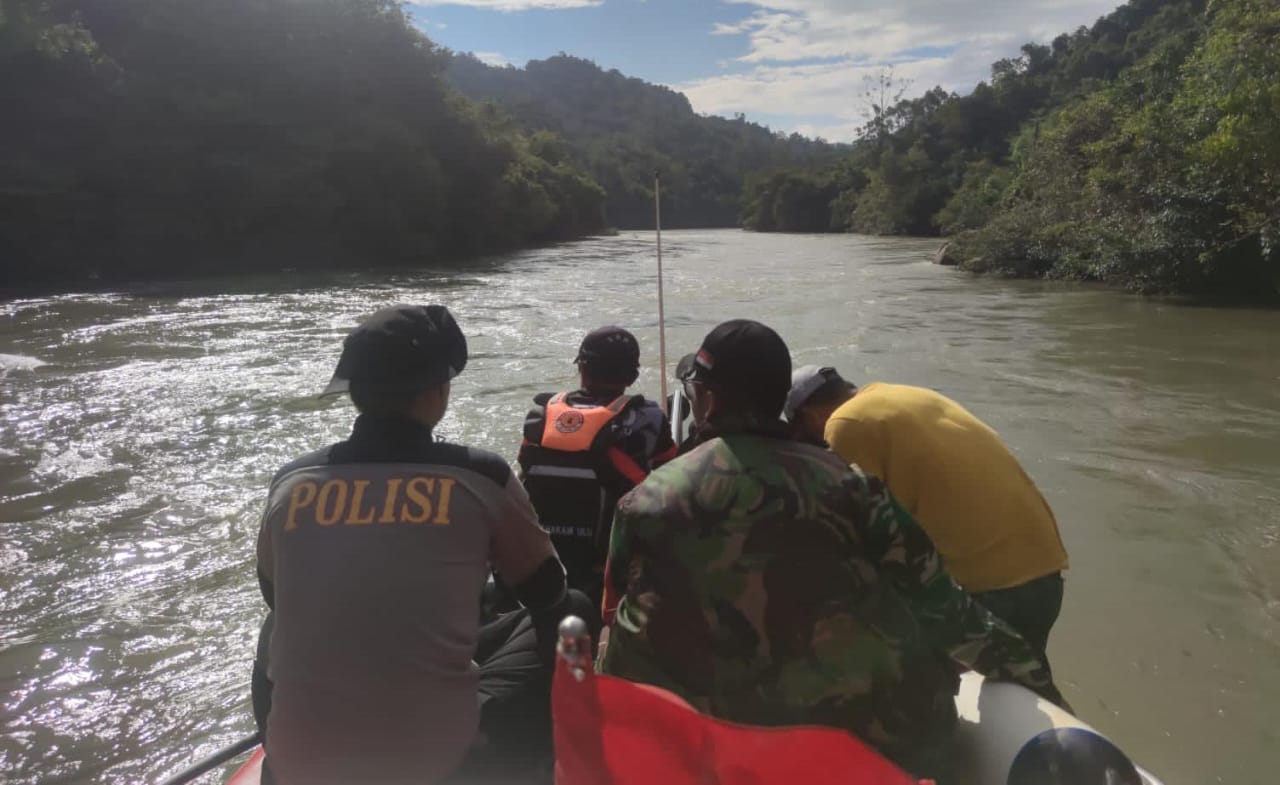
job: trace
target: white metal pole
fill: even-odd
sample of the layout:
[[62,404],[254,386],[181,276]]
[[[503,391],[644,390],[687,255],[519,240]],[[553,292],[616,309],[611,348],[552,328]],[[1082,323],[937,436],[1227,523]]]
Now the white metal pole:
[[656,239],[657,243],[658,293],[659,336],[660,340],[660,389],[662,405],[664,413],[669,414],[668,407],[667,381],[666,370],[667,366],[665,332],[664,290],[661,233],[660,180],[660,174],[655,170],[654,179]]

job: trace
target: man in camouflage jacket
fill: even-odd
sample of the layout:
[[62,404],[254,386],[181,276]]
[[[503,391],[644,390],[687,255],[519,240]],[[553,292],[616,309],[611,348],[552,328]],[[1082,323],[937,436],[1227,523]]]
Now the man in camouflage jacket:
[[737,319],[709,333],[684,381],[699,428],[699,446],[654,472],[620,502],[612,535],[605,604],[612,621],[609,643],[599,665],[602,672],[667,688],[714,717],[756,725],[822,724],[848,729],[919,776],[945,776],[948,740],[956,720],[957,662],[991,678],[1017,682],[1061,704],[1046,663],[1012,630],[970,599],[948,576],[931,541],[877,479],[847,465],[824,448],[792,440],[777,420],[790,386],[790,355],[780,336],[763,324]]

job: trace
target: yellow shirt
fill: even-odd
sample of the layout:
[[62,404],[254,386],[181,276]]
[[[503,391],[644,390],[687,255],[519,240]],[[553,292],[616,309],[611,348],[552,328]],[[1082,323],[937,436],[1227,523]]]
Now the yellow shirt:
[[836,410],[825,427],[825,437],[832,450],[843,459],[884,480],[891,492],[932,538],[951,575],[970,593],[1013,587],[1066,568],[1067,557],[1053,513],[1031,479],[996,433],[959,404],[929,389],[876,382],[860,389],[855,397]]

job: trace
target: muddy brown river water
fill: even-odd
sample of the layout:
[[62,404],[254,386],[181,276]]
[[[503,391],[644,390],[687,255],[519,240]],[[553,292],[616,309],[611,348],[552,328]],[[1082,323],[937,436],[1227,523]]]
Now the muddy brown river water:
[[[656,293],[651,236],[625,235],[495,258],[462,269],[326,275],[287,274],[159,285],[108,294],[74,294],[0,302],[0,776],[6,783],[152,782],[252,730],[247,683],[254,636],[263,610],[253,573],[253,540],[268,478],[288,458],[344,436],[352,414],[345,401],[315,399],[333,369],[342,335],[365,313],[396,301],[443,302],[455,311],[471,342],[472,362],[454,385],[454,402],[440,432],[514,458],[523,414],[534,393],[571,385],[575,345],[586,330],[612,321],[640,336],[647,364],[637,390],[658,395]],[[1064,693],[1085,720],[1106,732],[1169,785],[1271,785],[1280,773],[1280,312],[1186,306],[1074,285],[982,279],[927,264],[935,241],[689,231],[665,234],[670,363],[722,319],[748,315],[778,328],[800,363],[832,364],[857,383],[882,380],[931,386],[960,401],[1003,434],[1053,504],[1071,555],[1065,606],[1049,647]]]

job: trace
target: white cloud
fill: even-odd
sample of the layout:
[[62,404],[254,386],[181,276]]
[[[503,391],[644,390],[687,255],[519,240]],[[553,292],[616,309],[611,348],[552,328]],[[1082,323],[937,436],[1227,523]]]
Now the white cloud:
[[[795,116],[798,122],[781,129],[809,135],[819,135],[830,141],[845,142],[854,139],[858,127],[866,122],[864,94],[868,78],[878,74],[881,66],[840,60],[833,62],[776,66],[757,66],[743,73],[727,74],[693,81],[675,86],[688,96],[693,106],[700,112],[718,114],[746,113]],[[946,89],[961,89],[965,86],[950,79],[952,60],[936,57],[896,63],[894,77],[912,82],[909,94],[917,94],[939,83]],[[806,118],[827,118],[823,121],[813,121]]]
[[856,59],[882,56],[922,47],[948,46],[994,35],[1025,40],[1041,39],[1090,23],[1116,6],[1119,0],[901,0],[892,3],[885,0],[726,0],[730,3],[754,7],[755,11],[738,25],[718,26],[722,34],[730,29],[748,36],[751,51],[742,59],[748,62],[784,62],[822,57],[844,57]]
[[692,80],[673,86],[687,94],[697,111],[721,114],[741,112],[751,115],[796,116],[797,123],[784,129],[819,134],[834,141],[848,141],[865,120],[864,79],[893,64],[897,75],[912,80],[911,96],[937,86],[963,93],[988,76],[992,61],[1016,54],[1025,41],[1043,41],[1091,22],[1113,9],[1120,0],[830,0],[724,0],[733,4],[751,6],[754,10],[741,22],[716,24],[709,32],[716,36],[745,36],[748,50],[736,61],[745,71]]
[[599,6],[603,4],[604,0],[408,0],[409,4],[423,6],[440,6],[445,5],[466,6],[501,11],[522,11],[535,9],[552,10],[570,9]]
[[477,52],[470,53],[476,58],[487,65],[498,67],[508,66],[513,64],[510,60],[500,53],[496,52]]

